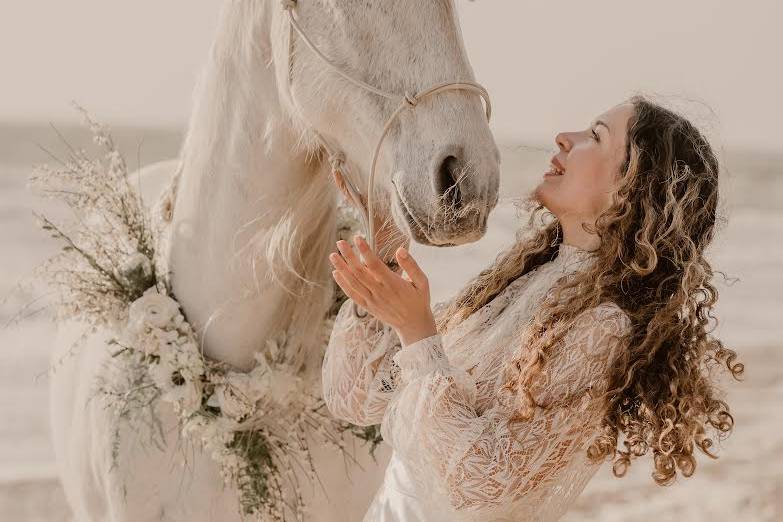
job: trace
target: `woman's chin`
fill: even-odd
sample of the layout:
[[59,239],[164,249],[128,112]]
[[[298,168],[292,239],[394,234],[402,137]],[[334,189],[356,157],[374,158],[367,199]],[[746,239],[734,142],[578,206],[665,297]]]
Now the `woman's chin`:
[[549,197],[550,191],[548,186],[546,182],[542,181],[532,190],[529,197],[544,206],[548,207]]
[[554,209],[558,209],[562,206],[557,203],[562,200],[562,193],[560,193],[557,187],[545,180],[542,180],[531,193],[531,196],[541,205],[554,214],[557,215]]

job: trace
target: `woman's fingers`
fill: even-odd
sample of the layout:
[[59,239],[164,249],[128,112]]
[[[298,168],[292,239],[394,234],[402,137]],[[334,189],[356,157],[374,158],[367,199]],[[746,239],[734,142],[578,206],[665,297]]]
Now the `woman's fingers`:
[[358,268],[360,264],[360,262],[357,257],[349,243],[343,240],[339,240],[336,244],[338,249],[346,263],[353,269]]
[[338,254],[334,252],[330,254],[329,258],[332,264],[352,288],[356,292],[360,293],[366,299],[370,299],[373,294],[372,290],[358,278],[356,276],[353,271],[342,257]]
[[361,292],[357,291],[349,281],[344,272],[335,269],[332,274],[337,283],[348,297],[352,299],[358,304],[364,308],[367,308],[367,300]]
[[380,283],[387,283],[390,281],[390,277],[393,273],[386,264],[382,262],[380,258],[369,248],[369,244],[360,236],[356,236],[355,241],[359,250],[363,256],[366,267]]
[[421,289],[428,289],[428,279],[426,275],[406,249],[400,246],[395,253],[397,261],[409,276],[411,281],[416,288]]
[[366,287],[371,290],[377,285],[377,280],[368,270],[362,261],[358,257],[349,243],[343,240],[337,241],[337,246],[351,274]]

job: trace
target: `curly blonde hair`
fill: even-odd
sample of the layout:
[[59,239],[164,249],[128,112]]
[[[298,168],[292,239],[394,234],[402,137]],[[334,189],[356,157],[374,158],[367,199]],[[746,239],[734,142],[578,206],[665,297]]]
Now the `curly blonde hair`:
[[[512,358],[513,377],[503,386],[520,397],[520,404],[510,422],[530,419],[536,410],[530,387],[545,366],[552,347],[562,339],[579,314],[609,300],[619,306],[631,321],[630,331],[623,339],[624,349],[608,372],[609,386],[602,398],[606,407],[598,434],[587,447],[587,455],[594,463],[612,455],[614,476],[624,477],[632,459],[646,454],[652,447],[654,466],[652,477],[660,486],[672,483],[679,469],[684,476],[691,476],[695,469],[694,444],[711,458],[719,458],[709,451],[714,441],[705,431],[711,426],[721,439],[733,430],[734,420],[711,376],[711,366],[724,366],[739,381],[745,366],[736,361],[737,354],[709,333],[708,323],[719,294],[710,281],[714,271],[704,254],[713,237],[718,215],[718,184],[719,164],[707,140],[686,118],[639,95],[629,99],[635,108],[629,124],[626,155],[609,208],[599,216],[594,226],[582,225],[601,239],[596,261],[585,270],[557,281],[549,298],[538,309],[523,338],[527,347]],[[543,205],[531,198],[525,202],[533,207],[529,224],[534,233],[500,254],[492,264],[466,285],[438,318],[439,332],[470,316],[500,293],[511,281],[553,258],[562,240],[561,224]],[[617,447],[619,433],[624,434],[623,449]]]

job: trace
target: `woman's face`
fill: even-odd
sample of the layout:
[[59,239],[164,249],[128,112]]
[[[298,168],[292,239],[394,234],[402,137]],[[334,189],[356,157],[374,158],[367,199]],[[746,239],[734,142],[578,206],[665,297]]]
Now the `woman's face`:
[[612,108],[597,117],[586,130],[559,133],[555,140],[560,150],[551,160],[552,168],[544,174],[544,178],[534,190],[534,197],[561,221],[587,222],[592,223],[610,204],[609,195],[614,189],[625,159],[628,125],[634,113],[634,106],[630,103],[623,103]]

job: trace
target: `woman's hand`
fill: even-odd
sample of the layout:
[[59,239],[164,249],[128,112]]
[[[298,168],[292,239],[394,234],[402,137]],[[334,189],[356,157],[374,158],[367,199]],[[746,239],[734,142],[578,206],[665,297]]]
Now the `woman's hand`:
[[330,253],[330,260],[335,269],[332,273],[336,282],[351,299],[374,316],[395,329],[404,345],[408,345],[419,340],[433,335],[437,332],[430,304],[430,291],[427,277],[404,247],[398,247],[394,256],[407,277],[390,270],[370,249],[368,244],[357,234],[354,241],[361,256],[360,258],[349,243],[342,240],[337,242],[339,253]]

